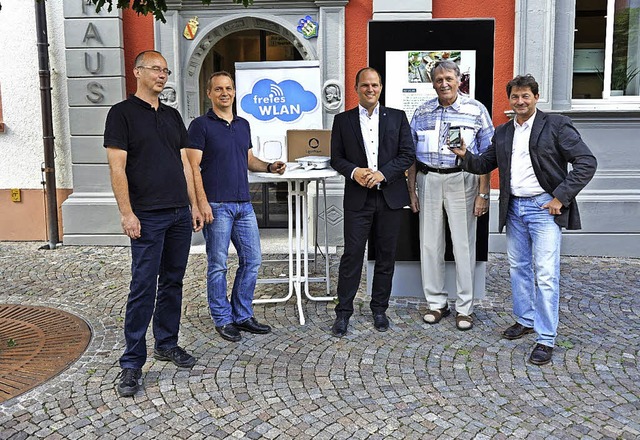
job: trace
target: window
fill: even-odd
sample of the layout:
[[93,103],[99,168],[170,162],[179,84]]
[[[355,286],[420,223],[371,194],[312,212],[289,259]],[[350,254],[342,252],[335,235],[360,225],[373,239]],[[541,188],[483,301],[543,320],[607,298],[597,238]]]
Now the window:
[[576,6],[572,99],[602,99],[614,101],[632,100],[637,102],[640,92],[640,0],[578,0]]

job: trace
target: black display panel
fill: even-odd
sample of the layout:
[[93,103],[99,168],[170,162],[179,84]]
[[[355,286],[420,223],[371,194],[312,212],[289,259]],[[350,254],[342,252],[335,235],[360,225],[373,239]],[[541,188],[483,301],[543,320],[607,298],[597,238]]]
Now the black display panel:
[[[397,77],[398,69],[406,69],[408,64],[396,63],[387,67],[387,59],[390,53],[401,51],[421,54],[433,51],[473,51],[474,57],[472,69],[473,81],[472,96],[484,104],[490,114],[492,114],[494,55],[494,38],[495,24],[493,19],[470,19],[454,20],[445,19],[441,20],[411,21],[369,21],[368,43],[368,65],[379,71],[382,77],[383,88],[380,100],[381,104],[386,105],[386,93],[395,93],[393,84],[386,84],[387,77]],[[418,214],[414,214],[409,210],[405,210],[402,232],[398,242],[396,261],[420,261],[419,249]],[[477,225],[476,254],[476,261],[488,261],[489,214],[479,217]],[[446,231],[447,243],[444,260],[450,261],[454,260],[448,227]],[[368,250],[368,260],[375,260],[375,238],[370,236]],[[406,110],[409,121],[413,114]],[[404,108],[398,105],[392,105],[397,108]]]

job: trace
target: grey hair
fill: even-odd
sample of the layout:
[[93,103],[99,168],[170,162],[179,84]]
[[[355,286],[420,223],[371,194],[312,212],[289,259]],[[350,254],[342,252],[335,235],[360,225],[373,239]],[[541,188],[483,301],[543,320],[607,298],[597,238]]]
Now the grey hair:
[[440,69],[450,71],[454,71],[454,72],[459,81],[461,76],[461,74],[459,66],[454,61],[446,60],[439,61],[433,66],[430,73],[432,80],[435,78],[435,73],[437,69]]

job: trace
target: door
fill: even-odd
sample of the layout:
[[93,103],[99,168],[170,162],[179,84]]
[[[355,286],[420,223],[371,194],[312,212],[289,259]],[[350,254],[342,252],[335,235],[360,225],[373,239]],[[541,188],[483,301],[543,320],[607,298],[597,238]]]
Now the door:
[[[199,81],[201,90],[205,90],[207,80],[212,73],[223,70],[228,72],[235,78],[235,62],[264,61],[278,61],[301,60],[302,56],[288,40],[279,34],[261,30],[246,30],[230,34],[223,38],[212,47],[205,59],[201,68]],[[251,200],[257,217],[259,228],[286,228],[288,216],[287,203],[287,183],[255,184],[250,185]],[[203,115],[211,106],[205,93],[201,93],[200,111]]]

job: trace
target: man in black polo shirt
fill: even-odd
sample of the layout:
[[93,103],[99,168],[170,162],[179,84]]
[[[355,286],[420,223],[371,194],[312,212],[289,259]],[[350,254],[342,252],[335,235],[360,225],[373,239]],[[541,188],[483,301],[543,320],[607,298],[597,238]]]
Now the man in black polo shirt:
[[[207,293],[210,312],[217,331],[224,339],[235,342],[242,340],[240,330],[261,334],[268,333],[272,330],[268,325],[260,324],[253,315],[252,303],[261,259],[260,238],[256,219],[250,199],[247,170],[283,174],[285,169],[284,162],[266,163],[253,156],[250,129],[248,121],[233,114],[232,108],[235,96],[235,86],[230,74],[226,72],[213,73],[207,83],[207,96],[211,99],[212,107],[207,114],[194,119],[189,128],[189,146],[187,154],[192,167],[197,201],[205,223],[203,230],[208,260]],[[231,241],[238,252],[239,263],[230,302],[227,298],[227,282],[226,278],[228,250]]]
[[170,361],[179,367],[191,368],[197,360],[177,345],[181,311],[183,278],[186,268],[191,239],[191,229],[198,230],[202,229],[202,218],[195,202],[193,179],[184,148],[188,146],[186,129],[178,111],[161,103],[158,98],[170,74],[165,58],[157,51],[144,51],[136,57],[134,71],[137,83],[137,92],[128,99],[113,106],[107,116],[104,138],[110,170],[112,188],[120,211],[122,230],[131,239],[132,276],[126,310],[124,328],[126,348],[120,359],[121,373],[117,389],[120,396],[132,396],[139,390],[142,367],[146,361],[147,353],[145,334],[152,317],[155,342],[154,357],[159,360]]

